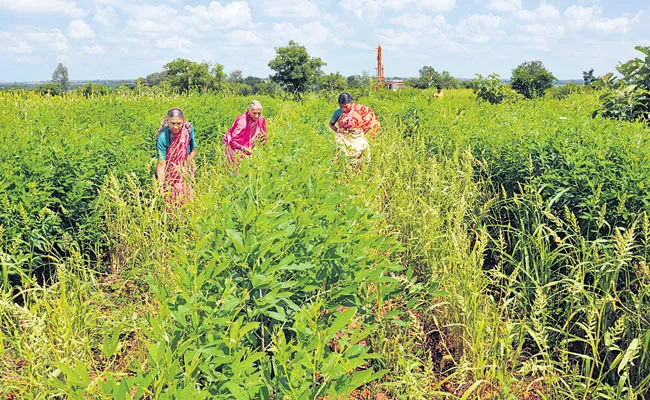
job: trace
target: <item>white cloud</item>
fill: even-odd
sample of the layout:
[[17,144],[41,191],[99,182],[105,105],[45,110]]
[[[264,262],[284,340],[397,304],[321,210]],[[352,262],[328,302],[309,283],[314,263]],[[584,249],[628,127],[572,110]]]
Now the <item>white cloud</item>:
[[309,0],[296,0],[292,1],[280,0],[264,0],[262,7],[264,14],[272,17],[283,18],[316,18],[320,16],[321,12],[316,4]]
[[446,12],[456,8],[456,0],[361,0],[357,2],[353,2],[346,0],[341,0],[340,5],[342,8],[352,12],[360,18],[374,19],[378,17],[380,12],[384,10],[395,11],[402,11],[416,9],[425,12]]
[[564,13],[569,29],[575,30],[579,30],[587,28],[604,32],[614,33],[615,32],[625,33],[627,30],[630,22],[626,17],[612,18],[606,18],[602,17],[603,9],[598,7],[569,6]]
[[[464,46],[452,39],[449,34],[453,32],[452,26],[446,22],[445,16],[440,15],[434,16],[419,13],[415,14],[407,13],[391,19],[391,23],[401,27],[400,29],[380,29],[378,37],[381,43],[391,47],[396,50],[403,47],[413,48],[434,48],[437,50],[442,50],[456,52],[461,52],[465,51]],[[409,28],[407,31],[402,28]]]
[[[252,18],[251,11],[246,1],[235,1],[224,6],[220,2],[212,1],[207,6],[201,5],[195,7],[186,6],[176,15],[176,10],[166,6],[145,6],[135,7],[127,13],[135,17],[128,20],[125,32],[143,36],[153,39],[159,36],[172,34],[196,37],[213,37],[226,29],[241,27],[250,27]],[[160,19],[165,20],[163,24]]]
[[526,32],[528,34],[538,38],[557,38],[563,36],[565,31],[564,27],[558,24],[554,24],[550,23],[546,24],[538,23],[532,23],[534,24],[525,25],[520,27],[522,31]]
[[62,0],[0,0],[0,8],[8,9],[12,11],[30,13],[49,13],[62,14],[74,18],[79,18],[84,17],[87,13],[86,11],[78,7],[75,2]]
[[29,48],[34,53],[39,51],[42,53],[46,50],[54,51],[58,53],[67,51],[69,47],[67,37],[58,29],[51,29],[46,31],[39,28],[27,26],[21,26],[12,32],[0,32],[0,45],[4,48],[13,48],[14,52],[21,51],[25,51]]
[[335,44],[342,44],[341,40],[336,37],[328,28],[322,25],[320,21],[315,21],[299,26],[294,25],[293,23],[287,22],[278,23],[273,25],[273,29],[270,33],[276,41],[283,43],[283,45],[290,40],[296,40],[301,44],[312,44],[312,45],[325,43],[329,41]]
[[185,38],[179,36],[175,36],[167,39],[158,39],[156,42],[156,48],[162,49],[173,50],[183,52],[189,52],[192,46],[192,42]]
[[511,12],[519,10],[522,8],[522,0],[489,0],[487,7],[488,9],[498,11]]
[[19,41],[21,42],[16,42],[11,45],[5,49],[10,53],[19,54],[31,54],[34,50],[32,46],[30,46],[27,42],[23,41]]
[[473,14],[466,19],[462,20],[457,27],[458,34],[468,41],[476,43],[487,43],[494,39],[500,39],[505,36],[505,33],[500,29],[503,24],[503,20],[501,17],[489,14]]
[[426,30],[438,32],[445,32],[451,30],[451,25],[447,24],[445,17],[441,15],[434,16],[423,14],[412,14],[408,13],[395,17],[390,21],[397,25],[418,30]]
[[87,39],[94,38],[95,34],[89,25],[82,20],[72,20],[69,25],[69,36],[74,39]]
[[107,51],[106,47],[99,44],[93,43],[92,45],[83,47],[83,51],[87,54],[92,55],[101,55],[106,53]]
[[603,32],[614,33],[626,33],[630,24],[629,20],[625,17],[620,17],[618,18],[604,18],[599,20],[594,23],[593,29],[598,30]]
[[415,2],[420,8],[426,11],[435,12],[446,12],[451,10],[456,7],[456,0],[422,0]]
[[117,16],[115,9],[110,6],[105,7],[97,7],[93,20],[94,24],[102,25],[107,27],[111,27],[116,26]]
[[242,46],[260,44],[264,43],[264,41],[258,37],[255,33],[249,30],[234,30],[228,33],[228,38],[227,43],[231,46],[236,46],[234,47]]
[[531,22],[542,21],[550,21],[557,20],[561,18],[561,12],[555,7],[546,3],[542,3],[537,9],[533,10],[518,10],[514,13],[517,18],[523,21]]
[[58,29],[51,29],[51,33],[54,37],[54,41],[52,44],[48,45],[55,50],[61,52],[67,51],[69,49],[67,37]]
[[251,11],[246,1],[235,1],[223,6],[220,2],[212,1],[207,7],[203,5],[194,7],[188,6],[184,8],[186,20],[185,24],[193,24],[199,29],[206,31],[212,31],[216,28],[226,28],[241,27],[250,25],[252,18]]
[[174,22],[173,17],[175,17],[177,13],[176,9],[170,7],[165,5],[132,5],[124,8],[123,11],[131,17],[135,19],[142,19],[164,21],[165,23],[160,22],[162,26],[168,24],[173,25]]
[[[125,33],[142,35],[150,37],[154,37],[161,34],[178,33],[182,31],[182,27],[178,25],[172,25],[170,26],[162,24],[158,21],[150,20],[128,20],[125,30]],[[137,42],[139,39],[130,36],[127,40]]]

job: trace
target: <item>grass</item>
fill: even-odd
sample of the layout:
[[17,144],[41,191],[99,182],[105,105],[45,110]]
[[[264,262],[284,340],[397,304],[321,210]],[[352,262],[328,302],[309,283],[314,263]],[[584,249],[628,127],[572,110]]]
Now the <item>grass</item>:
[[[224,168],[220,138],[233,118],[243,110],[249,99],[211,96],[153,97],[45,98],[13,95],[0,98],[9,113],[0,121],[46,148],[53,139],[60,150],[59,164],[43,156],[26,156],[21,161],[32,174],[20,188],[3,179],[11,215],[21,215],[22,225],[1,220],[2,298],[0,302],[0,396],[7,398],[323,398],[341,396],[412,399],[645,398],[649,385],[648,281],[647,253],[650,228],[639,182],[645,182],[644,126],[589,118],[595,100],[586,93],[496,106],[476,103],[469,91],[449,91],[442,102],[414,90],[377,94],[359,100],[375,109],[382,123],[382,134],[371,143],[373,161],[356,173],[332,160],[336,149],[326,124],[336,98],[310,97],[299,103],[262,98],[270,128],[269,143],[234,176]],[[171,214],[154,194],[152,139],[160,117],[170,105],[180,105],[195,124],[200,148],[194,202]],[[83,178],[69,172],[89,155],[75,155],[80,142],[101,159]],[[39,281],[32,273],[44,259],[52,268],[51,280]],[[30,142],[12,143],[10,154],[29,155]],[[65,224],[78,211],[91,209],[93,219]],[[43,184],[40,172],[56,177],[54,187]],[[16,168],[5,155],[0,164],[8,174]],[[622,162],[613,166],[603,154],[615,154]],[[65,193],[93,194],[78,202]],[[581,173],[575,172],[582,160],[593,160]],[[44,227],[39,243],[32,227]]]

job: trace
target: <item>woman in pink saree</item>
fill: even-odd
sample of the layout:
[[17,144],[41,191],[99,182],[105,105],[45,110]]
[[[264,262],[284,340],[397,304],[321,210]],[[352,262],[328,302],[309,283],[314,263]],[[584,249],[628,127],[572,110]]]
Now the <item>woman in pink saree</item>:
[[247,111],[236,118],[232,126],[223,138],[224,149],[227,165],[230,170],[236,172],[239,162],[243,158],[249,158],[251,157],[257,141],[264,146],[267,140],[267,130],[266,121],[262,115],[262,106],[259,101],[255,100],[248,105]]
[[187,200],[192,198],[192,187],[191,182],[194,177],[194,170],[190,164],[196,154],[196,142],[194,136],[194,129],[191,123],[186,121],[183,112],[177,108],[172,108],[167,113],[158,130],[157,147],[158,156],[157,173],[160,192],[166,195],[168,203],[179,203],[184,204]]

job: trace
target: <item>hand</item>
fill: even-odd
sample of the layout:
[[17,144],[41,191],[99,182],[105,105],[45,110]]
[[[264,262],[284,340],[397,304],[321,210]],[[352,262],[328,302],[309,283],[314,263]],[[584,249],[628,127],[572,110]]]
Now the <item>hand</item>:
[[241,151],[244,155],[249,156],[253,155],[251,149],[245,147],[241,147]]
[[268,138],[266,134],[262,134],[258,139],[259,144],[264,145],[267,143]]

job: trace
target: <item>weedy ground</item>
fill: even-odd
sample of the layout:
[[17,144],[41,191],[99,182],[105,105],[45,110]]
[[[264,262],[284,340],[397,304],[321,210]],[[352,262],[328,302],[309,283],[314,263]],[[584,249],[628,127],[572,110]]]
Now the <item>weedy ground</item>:
[[[477,103],[470,91],[449,91],[442,102],[421,91],[379,92],[358,100],[378,112],[383,133],[371,142],[372,161],[357,171],[334,161],[335,144],[327,124],[337,96],[310,96],[300,102],[261,98],[270,129],[269,142],[234,175],[225,168],[220,138],[250,99],[211,95],[159,96],[42,97],[29,94],[2,94],[0,169],[0,264],[2,268],[2,296],[0,300],[0,396],[7,398],[100,398],[433,399],[641,399],[648,395],[650,364],[648,238],[648,126],[591,118],[597,96],[589,93],[495,105]],[[165,110],[179,105],[195,125],[198,147],[194,201],[172,212],[155,194],[155,131]]]

